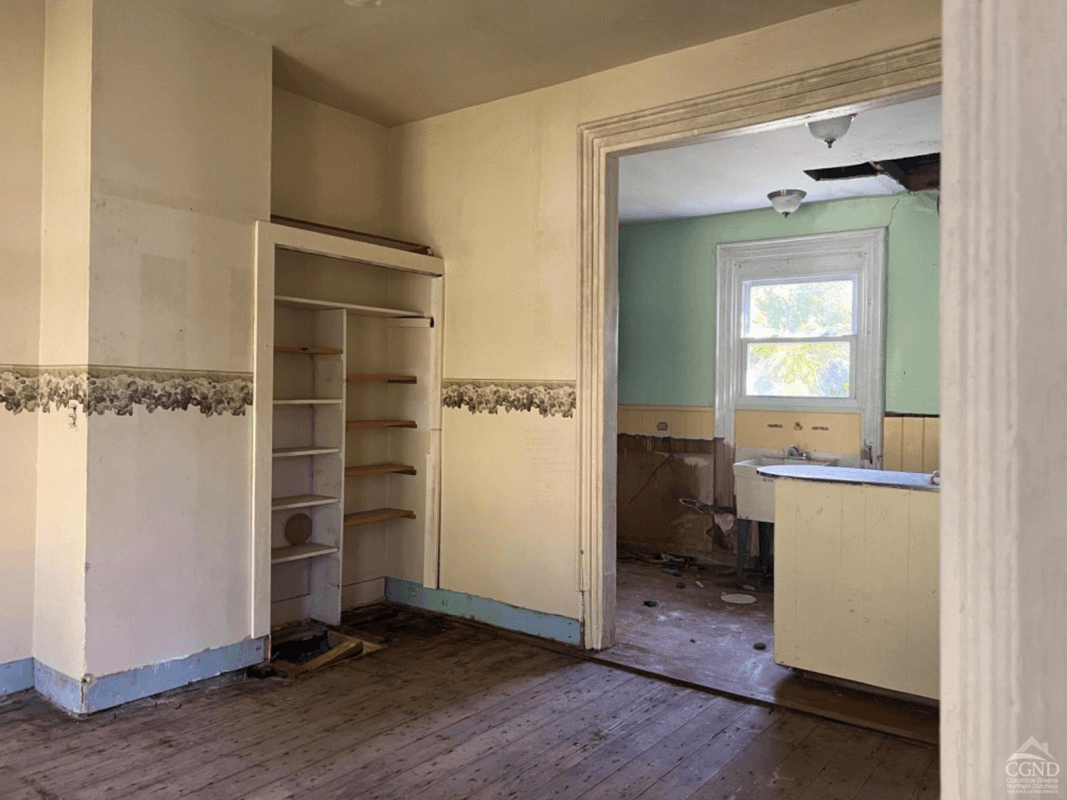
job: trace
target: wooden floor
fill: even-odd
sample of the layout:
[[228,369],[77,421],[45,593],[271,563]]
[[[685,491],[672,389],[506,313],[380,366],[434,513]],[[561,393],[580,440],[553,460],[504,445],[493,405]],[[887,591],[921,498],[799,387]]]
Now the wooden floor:
[[[743,592],[757,598],[751,605],[732,605],[721,600],[722,594],[736,592],[734,573],[702,565],[689,565],[677,576],[664,574],[660,565],[640,560],[619,560],[617,578],[616,637],[618,644],[596,656],[602,661],[651,673],[689,684],[802,711],[933,744],[938,742],[939,718],[936,706],[913,703],[860,690],[832,679],[813,679],[774,663],[773,594],[767,587]],[[654,607],[645,606],[646,599],[657,602]],[[754,644],[763,642],[765,649],[755,649]]]
[[0,703],[0,796],[7,800],[159,798],[385,798],[439,800],[450,798],[593,798],[841,800],[930,800],[939,796],[936,748],[785,710],[777,710],[679,686],[530,645],[454,621],[387,609],[358,621],[362,629],[385,636],[387,649],[300,678],[232,681],[175,692],[81,720],[70,719],[28,691]]

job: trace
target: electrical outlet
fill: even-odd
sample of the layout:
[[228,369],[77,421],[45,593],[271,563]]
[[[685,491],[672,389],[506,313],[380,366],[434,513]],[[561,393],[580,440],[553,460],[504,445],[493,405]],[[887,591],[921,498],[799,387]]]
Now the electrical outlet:
[[656,427],[657,431],[664,431],[662,432],[668,431],[669,427],[668,423],[662,421],[657,423]]

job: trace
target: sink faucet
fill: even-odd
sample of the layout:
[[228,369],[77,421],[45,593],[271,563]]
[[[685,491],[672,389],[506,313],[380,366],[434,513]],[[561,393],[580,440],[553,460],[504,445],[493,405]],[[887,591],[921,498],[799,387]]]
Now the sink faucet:
[[809,457],[808,453],[801,451],[799,447],[794,444],[788,448],[787,453],[787,457],[792,457],[804,459],[808,459]]

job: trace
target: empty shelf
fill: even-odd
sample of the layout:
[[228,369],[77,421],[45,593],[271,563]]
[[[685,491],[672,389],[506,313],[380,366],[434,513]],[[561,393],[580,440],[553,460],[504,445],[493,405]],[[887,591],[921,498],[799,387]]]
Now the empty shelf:
[[390,308],[369,306],[332,301],[327,301],[291,296],[275,296],[275,304],[284,307],[306,310],[329,310],[342,309],[354,314],[363,316],[409,318],[422,318],[426,315],[416,310]]
[[304,559],[331,554],[338,552],[337,547],[313,543],[272,548],[271,553],[271,563],[274,564]]
[[347,382],[351,383],[358,382],[382,382],[391,383],[414,384],[417,382],[416,376],[408,375],[380,374],[359,374],[347,374]]
[[417,474],[415,466],[393,463],[381,463],[348,467],[344,471],[345,477],[360,477],[395,473],[413,475]]
[[319,447],[310,446],[306,447],[298,447],[276,448],[271,452],[274,458],[305,456],[313,456],[340,453],[340,448],[330,447]]
[[417,428],[416,422],[412,420],[350,420],[346,422],[346,430],[349,431],[396,427],[399,428]]
[[416,515],[414,511],[392,508],[382,508],[361,512],[352,513],[344,515],[344,526],[349,527],[395,519],[408,518],[414,519]]
[[291,345],[274,345],[274,353],[300,354],[317,355],[340,355],[344,353],[341,348],[301,346]]
[[338,502],[340,498],[313,494],[298,495],[285,497],[272,498],[271,504],[272,510],[286,509],[321,505],[325,505]]
[[343,399],[329,398],[297,398],[293,399],[273,399],[273,405],[339,405],[343,403]]

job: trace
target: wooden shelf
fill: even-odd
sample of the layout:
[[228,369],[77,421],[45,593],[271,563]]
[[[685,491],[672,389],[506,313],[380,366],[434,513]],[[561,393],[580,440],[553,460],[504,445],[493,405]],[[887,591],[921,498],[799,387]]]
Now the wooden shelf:
[[410,375],[378,374],[358,374],[349,374],[345,377],[348,383],[371,382],[399,383],[400,384],[415,384],[417,380],[416,376]]
[[339,498],[313,494],[305,494],[292,496],[272,498],[271,504],[272,510],[276,510],[297,508],[331,504],[339,502]]
[[294,399],[274,399],[272,404],[277,405],[339,405],[345,402],[341,399],[327,398],[298,398]]
[[308,446],[310,447],[299,447],[275,448],[272,452],[272,457],[277,458],[307,456],[315,456],[340,453],[340,448]]
[[347,514],[344,517],[344,527],[350,527],[395,519],[407,518],[414,519],[416,515],[414,511],[392,508],[381,508],[372,510]]
[[362,477],[394,473],[398,474],[417,475],[416,469],[414,466],[395,463],[382,463],[347,467],[344,472],[345,477]]
[[271,563],[275,564],[305,559],[337,553],[337,547],[313,543],[272,548],[271,553]]
[[291,345],[274,345],[274,353],[316,355],[342,355],[344,350],[340,348],[322,347],[310,347]]
[[346,423],[346,430],[349,431],[374,429],[385,428],[417,428],[416,422],[412,420],[348,420]]
[[345,303],[333,301],[325,301],[308,298],[289,296],[275,296],[275,304],[280,306],[304,310],[332,310],[341,309],[360,316],[408,318],[424,318],[428,316],[416,310],[387,308]]

